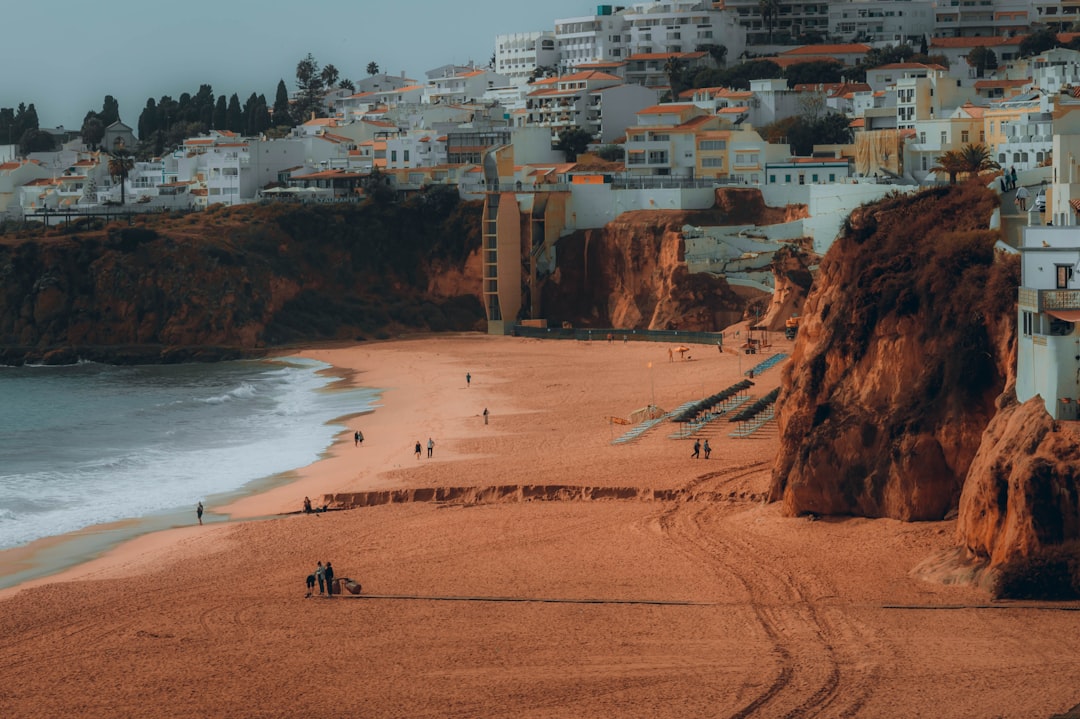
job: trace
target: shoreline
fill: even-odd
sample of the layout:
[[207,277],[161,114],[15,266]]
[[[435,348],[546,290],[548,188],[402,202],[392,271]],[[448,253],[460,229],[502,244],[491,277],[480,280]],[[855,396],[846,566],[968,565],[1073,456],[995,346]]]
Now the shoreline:
[[[459,335],[310,351],[336,365],[365,368],[363,384],[385,387],[382,408],[355,421],[365,434],[364,448],[348,446],[348,427],[328,457],[301,470],[295,483],[228,505],[238,516],[299,509],[303,496],[346,491],[398,491],[404,500],[345,511],[189,526],[145,536],[78,570],[0,598],[0,662],[5,668],[4,706],[15,715],[247,717],[259,712],[287,716],[344,713],[381,716],[465,716],[799,716],[812,709],[821,717],[892,717],[900,706],[911,716],[1052,716],[1080,702],[1080,646],[1074,642],[1076,612],[1041,611],[1021,602],[986,610],[987,596],[975,587],[925,582],[911,571],[928,557],[955,545],[955,521],[907,523],[886,519],[785,517],[779,504],[764,502],[779,441],[774,425],[741,440],[722,417],[698,430],[713,445],[712,459],[691,458],[691,444],[668,422],[619,445],[611,417],[625,418],[652,403],[667,411],[734,384],[745,367],[733,355],[696,353],[692,361],[668,360],[666,344],[552,341]],[[306,595],[305,579],[318,561],[332,561],[338,577],[353,577],[364,587],[351,601]],[[751,395],[764,395],[781,380],[774,368],[755,377]],[[434,437],[434,458],[415,458],[413,444]],[[465,497],[461,502],[434,501],[439,493]]]
[[[73,531],[42,537],[22,546],[0,550],[0,600],[24,589],[91,575],[100,566],[107,566],[110,555],[117,553],[124,554],[124,547],[130,544],[132,553],[142,553],[142,544],[158,547],[160,543],[144,537],[184,529],[190,525],[198,527],[193,510],[176,508],[89,526]],[[232,514],[223,509],[247,498],[255,497],[298,481],[300,471],[314,467],[329,457],[336,446],[345,443],[352,430],[342,429],[333,435],[329,444],[319,451],[317,459],[305,466],[287,469],[254,479],[240,487],[210,495],[204,501],[206,512],[203,526],[261,519],[273,519],[288,513],[288,510],[257,512],[258,507],[244,514]],[[346,428],[354,425],[359,418],[371,415],[380,406],[382,390],[359,383],[360,370],[326,363],[325,367],[316,371],[333,379],[321,391],[368,390],[376,394],[370,408],[332,418],[328,423]],[[290,353],[267,356],[261,360],[286,362],[291,358],[313,359],[308,353],[319,348],[303,348]]]

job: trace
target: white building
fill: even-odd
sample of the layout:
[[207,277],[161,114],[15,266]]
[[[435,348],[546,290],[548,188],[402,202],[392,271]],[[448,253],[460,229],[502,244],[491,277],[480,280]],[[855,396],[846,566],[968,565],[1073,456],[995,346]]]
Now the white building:
[[664,0],[660,2],[642,3],[627,6],[599,5],[596,14],[555,20],[555,35],[560,69],[567,70],[592,62],[621,61],[635,54],[696,52],[700,46],[714,45],[727,47],[727,58],[735,59],[745,51],[745,29],[739,25],[734,13],[716,8],[715,3],[698,0]]
[[497,35],[495,41],[495,71],[506,77],[512,85],[519,86],[525,85],[537,67],[556,67],[558,63],[558,54],[556,50],[556,39],[553,31],[526,32]]
[[828,4],[829,36],[845,42],[905,43],[918,45],[924,37],[930,36],[934,29],[933,0],[834,0]]
[[479,101],[487,91],[497,87],[504,87],[510,84],[506,76],[484,69],[472,69],[461,73],[455,69],[447,72],[447,74],[430,79],[424,91],[423,102],[434,104],[459,104]]
[[1023,402],[1037,395],[1041,396],[1048,413],[1055,419],[1077,419],[1077,404],[1080,399],[1080,360],[1077,348],[1080,344],[1080,234],[1070,227],[1026,227],[1021,248],[1021,279],[1018,300],[1018,330],[1016,392],[1018,400]]

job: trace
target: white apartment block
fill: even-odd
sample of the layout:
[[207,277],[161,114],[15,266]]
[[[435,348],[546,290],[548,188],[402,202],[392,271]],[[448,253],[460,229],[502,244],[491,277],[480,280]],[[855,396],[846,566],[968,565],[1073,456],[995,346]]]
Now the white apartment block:
[[883,44],[905,43],[918,45],[923,38],[931,36],[934,30],[933,0],[834,0],[828,4],[829,35],[834,39],[845,42],[865,42]]
[[732,13],[715,9],[715,3],[689,0],[665,0],[627,6],[600,5],[596,15],[559,19],[555,20],[555,36],[560,68],[565,71],[586,63],[621,61],[635,54],[696,52],[701,46],[722,45],[727,48],[727,57],[734,59],[745,50],[745,34]]
[[[990,37],[1028,34],[1031,24],[1039,21],[1032,0],[935,0],[934,15],[934,36],[939,37]],[[1048,5],[1059,5],[1059,2],[1044,3]]]
[[992,139],[993,159],[1003,167],[1014,168],[1019,171],[1030,170],[1043,164],[1051,155],[1053,148],[1055,125],[1054,113],[1055,105],[1053,97],[1032,92],[1017,97],[995,102],[985,113],[986,126]]
[[558,63],[558,54],[556,48],[556,39],[553,31],[526,32],[497,35],[495,41],[495,71],[508,78],[511,85],[520,86],[528,84],[529,78],[537,67],[556,67]]
[[1054,94],[1058,93],[1067,86],[1072,87],[1080,87],[1080,52],[1064,48],[1053,48],[1033,58],[1029,64],[1029,75],[1033,86],[1048,94]]
[[1031,22],[1038,22],[1058,31],[1068,31],[1074,22],[1080,20],[1080,0],[1031,0],[1034,12]]
[[1080,224],[1080,178],[1080,102],[1072,98],[1067,98],[1059,102],[1055,113],[1052,148],[1053,167],[1048,195],[1046,220],[1057,227],[1075,227]]
[[504,87],[508,85],[508,77],[485,69],[473,69],[462,73],[453,70],[442,76],[432,78],[425,89],[423,98],[425,102],[433,104],[457,104],[479,101],[487,91],[497,87]]
[[[780,11],[773,25],[771,41],[769,35],[769,29],[764,23],[759,0],[723,0],[723,6],[734,15],[737,22],[746,30],[746,45],[786,44],[783,40],[797,38],[805,33],[814,33],[824,38],[830,33],[829,2],[822,0],[818,2],[781,2]],[[733,56],[729,48],[729,58]]]
[[1016,387],[1017,398],[1021,403],[1040,395],[1047,412],[1055,419],[1077,420],[1077,404],[1080,399],[1080,386],[1077,382],[1080,363],[1077,359],[1077,347],[1080,342],[1080,236],[1072,227],[1024,227],[1021,255],[1021,277],[1018,295],[1018,325]]

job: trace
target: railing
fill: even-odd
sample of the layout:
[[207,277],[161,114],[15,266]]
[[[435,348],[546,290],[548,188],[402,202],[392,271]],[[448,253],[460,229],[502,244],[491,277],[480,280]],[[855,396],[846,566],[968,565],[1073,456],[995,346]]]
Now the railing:
[[583,341],[607,341],[609,333],[614,341],[623,342],[634,341],[673,342],[689,344],[717,345],[721,340],[721,334],[717,332],[705,332],[673,330],[620,329],[614,328],[565,328],[559,327],[541,328],[524,326],[519,324],[513,327],[512,332],[513,336],[546,339],[563,339]]

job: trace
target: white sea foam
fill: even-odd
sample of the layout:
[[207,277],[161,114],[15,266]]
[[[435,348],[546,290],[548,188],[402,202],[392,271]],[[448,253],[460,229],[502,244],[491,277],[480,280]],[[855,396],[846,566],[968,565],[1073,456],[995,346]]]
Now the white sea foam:
[[258,363],[228,363],[192,368],[86,368],[83,374],[33,369],[24,383],[0,385],[0,391],[34,393],[23,405],[10,404],[10,417],[0,405],[0,549],[22,545],[39,538],[78,530],[92,525],[190,508],[214,495],[238,491],[251,482],[316,461],[340,430],[330,420],[367,409],[376,393],[369,390],[326,391],[333,379],[317,372],[326,365],[313,362],[291,362],[285,365]]

